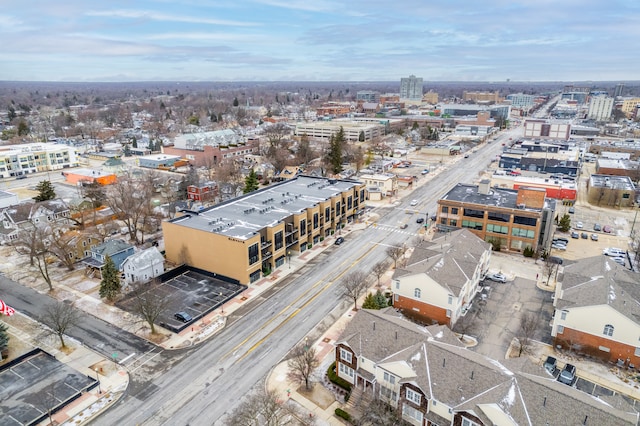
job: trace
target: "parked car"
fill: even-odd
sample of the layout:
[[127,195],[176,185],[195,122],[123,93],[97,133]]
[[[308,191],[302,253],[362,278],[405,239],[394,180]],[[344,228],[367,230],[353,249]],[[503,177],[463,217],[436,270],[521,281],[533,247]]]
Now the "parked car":
[[580,237],[578,232],[574,231],[571,232],[571,237],[575,239],[579,239]]
[[556,371],[557,362],[556,358],[548,355],[544,363],[544,368],[552,374]]
[[603,227],[603,231],[606,233],[612,233],[613,231],[612,227],[608,225],[606,225]]
[[584,228],[583,227],[583,222],[578,221],[575,225],[575,228],[580,229]]
[[340,245],[344,242],[344,238],[342,237],[337,237],[334,243],[336,245]]
[[553,243],[560,242],[565,244],[565,245],[569,243],[569,240],[567,238],[561,237],[554,237],[552,241]]
[[598,235],[596,234],[591,234],[591,240],[594,241],[598,241]]
[[469,158],[469,154],[465,154],[464,157],[465,158]]
[[616,256],[618,257],[612,257],[611,259],[615,262],[625,267],[626,261],[625,257],[621,256]]
[[415,199],[411,201],[410,204],[412,206],[416,206],[418,204],[418,200],[415,200]]
[[186,313],[188,312],[181,311],[176,313],[175,312],[174,316],[176,319],[184,323],[192,322],[193,318],[190,314]]
[[549,256],[548,259],[550,263],[553,263],[561,265],[563,264],[563,260],[561,257],[555,256]]
[[424,222],[424,218],[420,217],[416,219],[416,223],[421,224]]
[[595,222],[593,229],[595,230],[593,231],[598,231],[598,232],[602,231],[602,226],[600,224],[596,223]]
[[587,239],[589,238],[588,233],[584,232],[581,233],[581,238],[583,239]]
[[576,378],[575,374],[576,370],[575,366],[571,364],[566,364],[565,366],[558,377],[558,381],[567,385],[572,386],[574,383]]
[[27,179],[27,176],[23,174],[16,176],[16,178],[14,179],[18,180]]
[[487,277],[487,279],[498,282],[506,283],[507,280],[505,275],[501,273],[495,273],[493,274],[489,274]]
[[428,174],[429,172],[429,170],[425,169],[423,170],[422,170],[421,174],[424,175]]
[[575,213],[575,209],[574,207],[570,207],[568,210],[569,215],[570,214],[574,214]]
[[567,246],[563,244],[558,243],[556,244],[552,244],[551,247],[552,249],[563,250],[563,251],[567,249]]
[[623,249],[612,247],[614,248],[605,248],[602,253],[608,256],[612,256],[617,257],[626,255],[626,251],[622,250]]

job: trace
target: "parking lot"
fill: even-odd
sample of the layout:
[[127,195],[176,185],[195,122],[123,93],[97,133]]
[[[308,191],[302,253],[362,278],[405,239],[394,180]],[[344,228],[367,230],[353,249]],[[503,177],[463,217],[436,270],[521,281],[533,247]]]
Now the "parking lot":
[[[184,267],[180,267],[165,275],[163,281],[159,284],[151,284],[141,296],[145,298],[145,294],[152,294],[156,299],[161,300],[164,305],[162,312],[157,320],[158,324],[174,332],[179,332],[208,313],[223,305],[227,301],[244,290],[246,286],[221,279],[205,271]],[[135,295],[116,303],[118,307],[127,311],[134,313],[136,304]],[[192,317],[192,321],[184,322],[176,319],[174,315],[179,312],[185,312]]]
[[97,386],[96,380],[81,374],[68,366],[59,362],[51,355],[37,349],[25,355],[25,358],[14,363],[4,366],[0,373],[0,426],[13,426],[29,424],[35,424],[48,416],[48,410],[56,411],[77,398],[84,392]]

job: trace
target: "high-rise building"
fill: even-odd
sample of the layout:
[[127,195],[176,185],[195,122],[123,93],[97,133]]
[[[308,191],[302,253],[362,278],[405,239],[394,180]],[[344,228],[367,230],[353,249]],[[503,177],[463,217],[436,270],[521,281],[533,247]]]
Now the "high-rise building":
[[357,94],[356,100],[365,102],[370,103],[378,103],[380,99],[380,95],[379,92],[375,91],[365,90],[361,90],[363,91],[358,91]]
[[506,99],[510,101],[512,106],[516,108],[526,109],[530,109],[534,105],[534,101],[536,97],[535,95],[524,94],[522,93],[517,93],[515,94],[511,94],[507,95]]
[[400,99],[407,99],[420,101],[422,99],[423,91],[423,79],[421,78],[415,77],[415,75],[411,75],[407,78],[401,78],[400,95]]
[[594,96],[590,99],[588,112],[587,117],[594,120],[601,121],[608,120],[611,116],[613,108],[614,102],[614,98],[602,95]]
[[619,83],[615,86],[614,97],[615,98],[621,96],[624,89],[624,83]]

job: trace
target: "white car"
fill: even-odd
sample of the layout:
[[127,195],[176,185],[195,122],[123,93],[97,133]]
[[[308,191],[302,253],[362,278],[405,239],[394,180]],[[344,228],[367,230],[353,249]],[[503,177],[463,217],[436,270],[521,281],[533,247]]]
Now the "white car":
[[555,243],[551,245],[551,248],[559,250],[566,250],[567,248],[567,246],[562,244],[556,243]]
[[412,206],[416,206],[418,204],[418,200],[415,200],[415,199],[411,201],[410,204]]
[[487,279],[498,282],[506,283],[507,280],[505,275],[501,273],[493,273],[495,274],[491,274],[487,275]]
[[583,223],[579,221],[579,222],[576,223],[575,228],[579,229],[583,229]]

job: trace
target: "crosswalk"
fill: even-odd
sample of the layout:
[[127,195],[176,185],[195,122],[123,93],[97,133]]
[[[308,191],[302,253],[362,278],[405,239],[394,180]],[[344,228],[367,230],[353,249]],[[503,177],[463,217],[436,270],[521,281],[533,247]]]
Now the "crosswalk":
[[395,226],[383,224],[374,223],[370,225],[371,229],[381,230],[387,232],[391,231],[392,232],[401,234],[409,236],[417,236],[422,235],[418,232],[422,229],[420,227],[412,229],[411,225],[404,229],[399,228],[399,226]]

